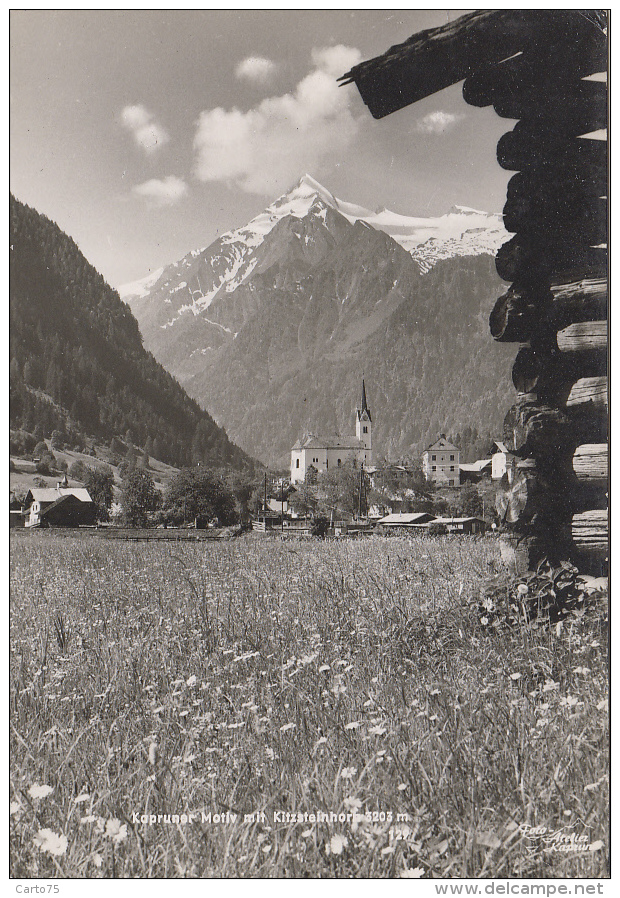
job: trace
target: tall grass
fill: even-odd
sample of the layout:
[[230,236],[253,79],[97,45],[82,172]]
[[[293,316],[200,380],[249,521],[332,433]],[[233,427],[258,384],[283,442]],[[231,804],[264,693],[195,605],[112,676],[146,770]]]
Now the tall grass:
[[[251,538],[187,545],[112,542],[42,533],[14,535],[11,572],[11,874],[16,877],[265,877],[492,877],[606,876],[608,796],[606,616],[604,607],[553,628],[516,627],[487,633],[470,607],[486,577],[499,567],[493,542],[452,537],[329,542]],[[566,839],[582,837],[586,851],[560,850],[549,834],[560,831]],[[318,812],[345,816],[328,823],[310,820]],[[164,815],[195,815],[191,822]]]

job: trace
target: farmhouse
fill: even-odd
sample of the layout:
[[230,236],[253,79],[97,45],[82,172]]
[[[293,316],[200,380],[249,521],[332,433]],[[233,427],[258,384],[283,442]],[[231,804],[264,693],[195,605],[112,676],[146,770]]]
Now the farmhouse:
[[459,464],[460,450],[448,441],[445,434],[441,434],[437,440],[423,452],[423,472],[426,480],[442,486],[460,486],[460,469]]
[[96,508],[87,490],[83,488],[70,488],[65,475],[64,480],[58,483],[55,488],[32,488],[27,494],[25,500],[25,524],[26,528],[55,526],[62,527],[74,527],[82,525],[93,525],[96,520]]
[[310,469],[321,473],[340,466],[350,459],[357,464],[366,466],[372,462],[372,421],[366,398],[365,384],[363,380],[361,406],[356,411],[356,429],[355,438],[345,438],[335,435],[331,437],[318,436],[311,433],[305,434],[291,449],[291,483],[303,481]]

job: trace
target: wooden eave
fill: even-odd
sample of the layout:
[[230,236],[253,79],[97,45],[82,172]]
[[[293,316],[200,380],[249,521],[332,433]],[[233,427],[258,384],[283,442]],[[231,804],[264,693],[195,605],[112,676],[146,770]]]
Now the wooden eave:
[[462,80],[486,65],[496,64],[518,53],[541,47],[548,49],[550,44],[569,44],[592,55],[593,59],[602,59],[606,52],[606,10],[541,10],[488,10],[476,11],[438,28],[425,30],[390,48],[386,53],[357,65],[339,79],[344,84],[355,83],[373,117],[381,118]]

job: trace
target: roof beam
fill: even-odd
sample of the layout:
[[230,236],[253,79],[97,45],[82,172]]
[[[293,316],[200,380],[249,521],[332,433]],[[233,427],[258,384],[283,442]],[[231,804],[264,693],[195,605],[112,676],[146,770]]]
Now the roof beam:
[[390,48],[385,54],[357,65],[339,79],[344,84],[355,83],[374,118],[380,118],[458,82],[484,66],[498,63],[529,48],[569,43],[573,45],[584,40],[606,43],[604,12],[597,10],[485,10],[473,12],[443,26],[418,33],[403,43]]

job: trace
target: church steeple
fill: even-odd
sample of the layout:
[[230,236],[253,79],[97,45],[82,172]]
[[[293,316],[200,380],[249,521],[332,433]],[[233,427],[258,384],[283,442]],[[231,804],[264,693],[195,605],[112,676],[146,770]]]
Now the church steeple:
[[[372,421],[366,397],[365,383],[363,379],[362,384],[362,396],[361,407],[356,410],[356,436],[364,445],[364,446],[370,453],[372,449],[371,434],[371,427]],[[368,462],[371,459],[365,458]]]
[[364,412],[366,412],[370,421],[372,420],[367,404],[365,386],[365,382],[363,378],[362,385],[362,399],[361,406],[360,415]]

